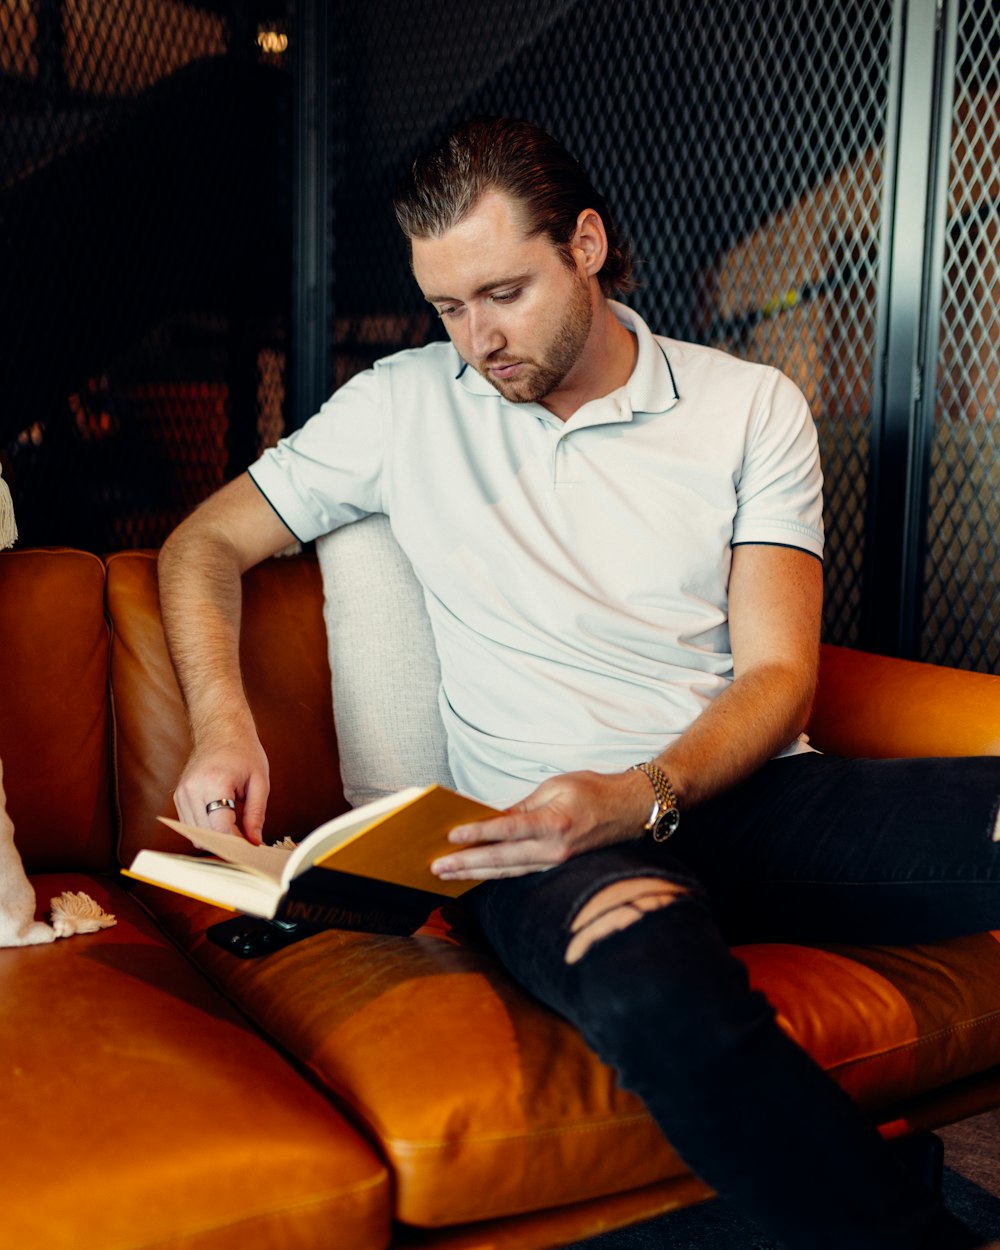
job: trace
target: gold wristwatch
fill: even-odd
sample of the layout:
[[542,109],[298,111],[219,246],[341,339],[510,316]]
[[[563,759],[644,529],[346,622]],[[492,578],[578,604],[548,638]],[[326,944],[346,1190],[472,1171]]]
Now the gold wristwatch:
[[644,762],[632,765],[630,771],[640,771],[649,779],[654,792],[654,802],[648,818],[643,826],[656,842],[665,842],[677,831],[680,821],[680,811],[676,795],[666,773],[654,762]]

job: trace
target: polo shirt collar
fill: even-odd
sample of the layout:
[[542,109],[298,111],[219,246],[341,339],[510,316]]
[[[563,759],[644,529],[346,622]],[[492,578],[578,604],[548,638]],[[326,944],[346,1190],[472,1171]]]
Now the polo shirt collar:
[[608,301],[617,320],[636,336],[638,349],[636,363],[627,385],[629,399],[633,413],[658,413],[667,411],[678,402],[678,394],[674,378],[664,347],[654,336],[643,319],[634,311],[615,301]]
[[[664,347],[653,335],[643,319],[634,311],[615,301],[609,301],[610,307],[617,320],[636,336],[638,349],[636,363],[625,389],[632,413],[625,413],[618,419],[628,420],[636,413],[657,413],[667,411],[678,402],[678,393]],[[473,394],[501,399],[498,391],[474,368],[466,363],[455,351],[455,378],[465,390]]]

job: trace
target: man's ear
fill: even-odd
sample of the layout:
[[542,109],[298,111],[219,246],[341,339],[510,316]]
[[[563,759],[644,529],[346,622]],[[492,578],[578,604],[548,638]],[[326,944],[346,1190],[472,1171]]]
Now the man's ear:
[[569,243],[570,249],[579,264],[588,277],[596,276],[604,265],[608,252],[607,236],[601,217],[595,210],[589,208],[583,210],[578,217],[575,231]]

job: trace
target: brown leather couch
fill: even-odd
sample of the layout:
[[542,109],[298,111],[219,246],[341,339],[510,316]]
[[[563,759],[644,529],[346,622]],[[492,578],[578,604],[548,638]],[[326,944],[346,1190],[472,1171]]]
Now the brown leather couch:
[[[224,915],[193,900],[128,883],[116,871],[141,845],[174,845],[155,817],[172,809],[169,794],[188,747],[184,714],[165,651],[157,607],[155,557],[121,552],[106,561],[72,550],[17,550],[0,555],[0,752],[17,839],[43,909],[63,889],[85,890],[119,918],[116,927],[46,946],[0,950],[0,1047],[5,1092],[0,1113],[1,1245],[4,1249],[375,1250],[390,1245],[456,1249],[561,1246],[705,1197],[644,1113],[565,1024],[519,992],[475,939],[436,921],[413,939],[328,931],[257,960],[240,960],[205,941],[204,928]],[[893,1136],[935,1127],[1000,1103],[1000,933],[916,948],[752,946],[739,951],[790,1031]],[[269,835],[298,834],[344,807],[330,704],[320,578],[313,557],[269,561],[246,578],[243,648],[248,690],[273,767]],[[1000,753],[1000,679],[827,648],[811,737],[823,750],[880,754]]]

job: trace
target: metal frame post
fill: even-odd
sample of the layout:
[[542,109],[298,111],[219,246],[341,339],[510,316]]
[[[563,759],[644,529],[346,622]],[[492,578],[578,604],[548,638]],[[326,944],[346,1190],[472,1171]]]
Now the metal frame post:
[[332,309],[332,264],[333,252],[329,150],[329,49],[328,8],[326,0],[295,0],[290,4],[295,80],[293,108],[293,258],[290,363],[290,398],[286,418],[287,429],[299,428],[329,396],[331,387],[330,340]]
[[893,58],[886,165],[890,171],[883,208],[885,258],[879,295],[878,354],[874,399],[861,638],[863,647],[887,654],[911,654],[915,645],[915,620],[919,619],[925,528],[927,434],[922,397],[925,389],[928,292],[939,284],[931,265],[931,221],[938,161],[942,68],[942,39],[945,0],[895,0]]
[[956,71],[959,0],[948,0],[942,14],[941,69],[937,99],[937,137],[929,213],[927,266],[928,280],[925,295],[922,337],[922,376],[924,381],[915,410],[915,443],[909,495],[914,548],[909,598],[904,601],[903,638],[904,655],[920,658],[926,603],[925,593],[927,548],[929,538],[931,455],[935,435],[938,359],[945,280],[944,265],[948,228],[948,208],[951,174],[950,163]]

